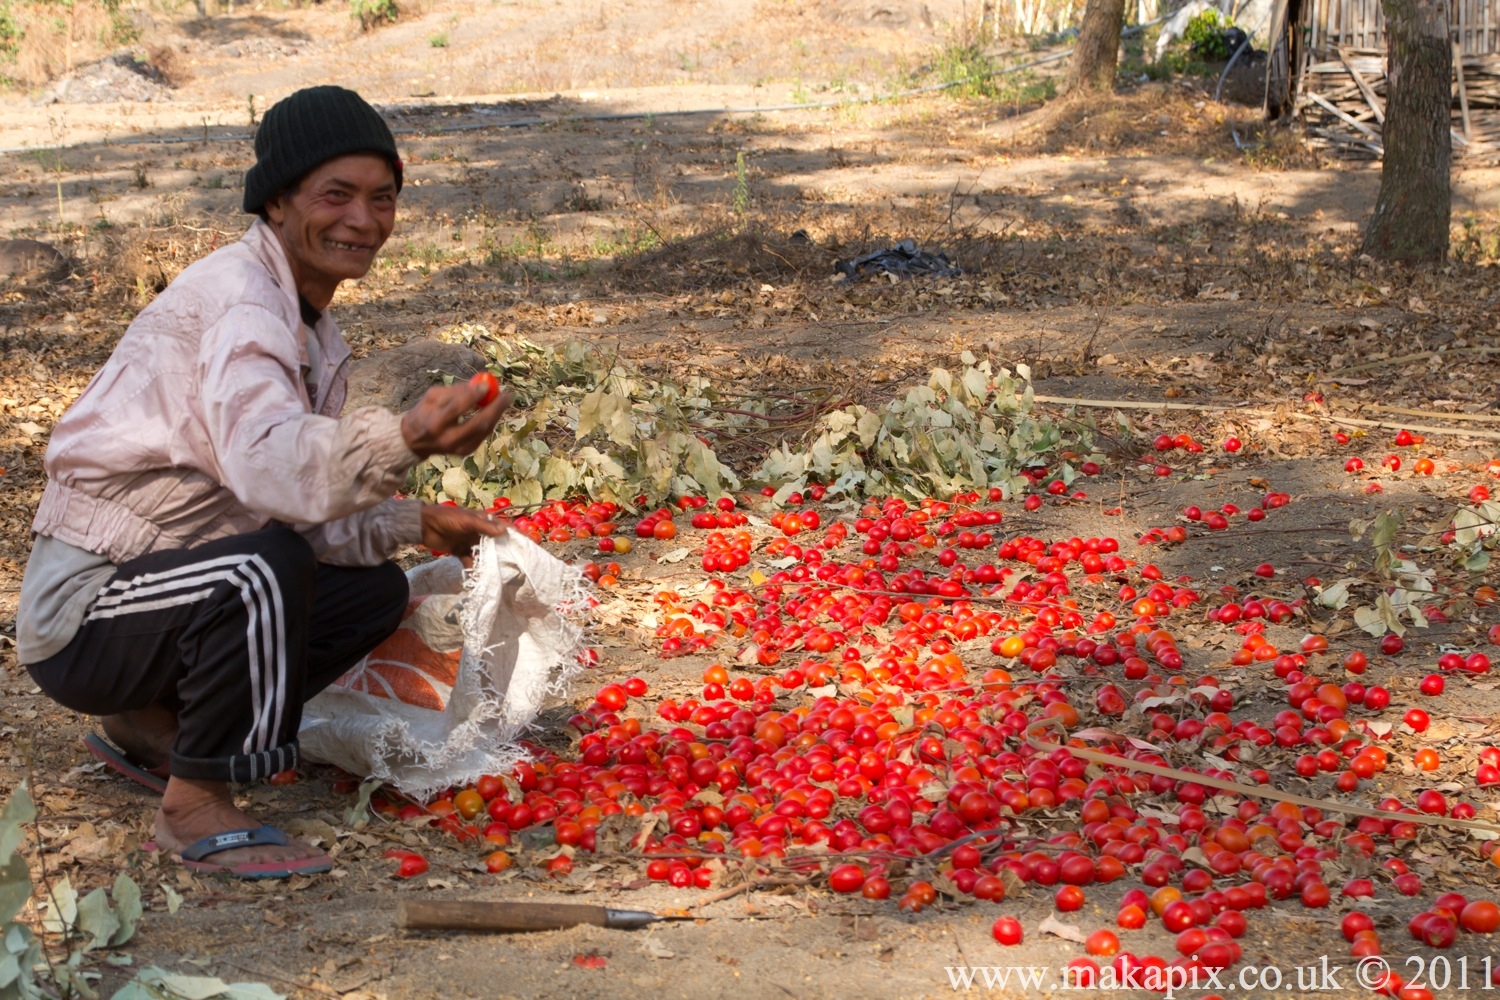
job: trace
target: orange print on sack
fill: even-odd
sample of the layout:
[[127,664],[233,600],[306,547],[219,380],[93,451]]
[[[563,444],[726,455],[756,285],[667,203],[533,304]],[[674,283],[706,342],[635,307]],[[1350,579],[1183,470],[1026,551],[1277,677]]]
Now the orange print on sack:
[[[373,650],[366,659],[337,682],[341,686],[377,697],[391,698],[414,707],[442,711],[457,679],[461,650],[441,652],[430,647],[411,629],[403,626]],[[415,598],[408,607],[408,617],[424,598]]]

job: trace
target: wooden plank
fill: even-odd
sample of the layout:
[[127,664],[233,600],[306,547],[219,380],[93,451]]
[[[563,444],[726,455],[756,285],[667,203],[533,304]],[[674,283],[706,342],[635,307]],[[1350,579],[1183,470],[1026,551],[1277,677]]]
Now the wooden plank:
[[[1312,56],[1312,46],[1303,44],[1292,46],[1289,41],[1287,50],[1288,58],[1287,70],[1289,79],[1288,96],[1291,106],[1291,114],[1295,115],[1301,103],[1302,96],[1308,85],[1307,72]],[[1320,0],[1310,0],[1308,14],[1312,18],[1313,36],[1317,34],[1317,22]],[[1301,34],[1302,26],[1300,19],[1294,31],[1287,34]],[[1293,46],[1296,50],[1297,64],[1293,65],[1291,59]]]
[[1380,139],[1379,134],[1340,109],[1321,95],[1315,92],[1309,92],[1308,98],[1331,113],[1336,117],[1355,128],[1369,138],[1378,143]]
[[1337,53],[1344,67],[1353,79],[1359,91],[1379,122],[1383,125],[1385,118],[1385,114],[1383,104],[1377,96],[1373,89],[1351,62],[1346,52],[1341,47]]
[[1314,134],[1327,143],[1341,147],[1350,148],[1371,153],[1378,157],[1383,156],[1383,149],[1377,144],[1364,139],[1326,130],[1314,129]]
[[1472,138],[1472,132],[1468,96],[1464,75],[1462,43],[1454,43],[1454,66],[1456,74],[1463,128],[1463,133],[1466,141]]

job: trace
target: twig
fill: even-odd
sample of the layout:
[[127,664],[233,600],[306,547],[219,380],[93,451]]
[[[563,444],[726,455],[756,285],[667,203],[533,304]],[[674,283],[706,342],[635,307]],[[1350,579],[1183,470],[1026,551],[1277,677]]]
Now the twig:
[[[1363,427],[1409,430],[1429,434],[1441,434],[1489,440],[1500,440],[1500,432],[1372,420],[1321,414],[1312,414],[1293,411],[1288,413],[1229,403],[1206,403],[1202,404],[1078,398],[1036,395],[1033,402],[1059,405],[1169,411],[1232,412],[1254,416],[1290,417],[1294,419],[1309,420]],[[1478,351],[1500,353],[1500,347],[1472,349]],[[1428,352],[1411,358],[1428,356],[1435,352]]]
[[848,404],[850,401],[846,400],[841,402],[830,399],[793,414],[785,415],[775,415],[758,413],[754,411],[731,408],[720,408],[715,412],[722,413],[741,415],[773,423],[796,423],[815,417],[831,408]]
[[1080,397],[1080,398],[1036,394],[1032,397],[1034,402],[1096,408],[1107,407],[1126,409],[1195,411],[1199,412],[1243,410],[1249,403],[1233,403],[1229,402],[1185,403],[1127,400],[1115,400]]
[[[1014,599],[1002,596],[998,592],[1004,582],[996,582],[996,593],[965,594],[951,597],[937,594],[870,588],[830,581],[787,581],[778,583],[769,581],[761,584],[752,584],[748,589],[760,590],[793,586],[806,583],[815,585],[818,589],[845,590],[868,595],[897,597],[912,601],[925,602],[934,598],[941,601],[1007,604],[1022,608],[1049,608],[1060,611],[1081,611],[1085,609],[1069,607],[1052,599],[1042,599],[1037,601]],[[1099,600],[1095,599],[1092,607],[1098,607]],[[1324,531],[1333,530],[1328,528],[1320,528]]]
[[949,929],[953,936],[956,952],[959,958],[961,965],[967,967],[969,964],[962,948],[957,932],[956,928],[950,925]]
[[946,843],[923,855],[917,856],[920,858],[937,859],[945,856],[960,846],[978,840],[986,838],[994,838],[1003,839],[1003,835],[1000,831],[991,829],[974,832]]
[[[1342,533],[1347,529],[1345,525],[1336,523],[1293,528],[1269,527],[1260,529],[1242,528],[1236,534],[1256,534],[1319,533],[1327,534],[1331,532]],[[1189,535],[1187,540],[1210,540],[1221,539],[1225,537],[1225,533],[1211,531],[1200,535]]]
[[1500,347],[1480,346],[1482,347],[1455,348],[1441,351],[1429,350],[1391,358],[1381,359],[1356,365],[1330,373],[1327,378],[1335,380],[1340,376],[1426,359],[1438,356],[1449,356],[1463,354],[1481,354],[1500,353]]
[[[1396,814],[1330,798],[1316,799],[1267,786],[1251,785],[1076,746],[1068,739],[1067,727],[1055,716],[1032,723],[1025,731],[1023,737],[1029,745],[1040,752],[1049,753],[1060,748],[1084,761],[1196,783],[1203,786],[1259,799],[1286,802],[1305,808],[1312,807],[1327,812],[1385,820]],[[1500,825],[1480,820],[1467,820],[1431,813],[1400,813],[1401,821],[1448,828],[1480,831],[1489,834],[1500,834]],[[1062,738],[1055,744],[1037,739],[1042,730],[1055,729]]]
[[[700,909],[705,906],[732,898],[740,894],[760,888],[786,886],[800,886],[809,884],[810,878],[774,877],[751,879],[731,888],[701,899],[688,909],[693,910]],[[653,853],[651,857],[662,857],[661,853]]]
[[1500,440],[1500,431],[1489,431],[1476,429],[1447,427],[1387,421],[1368,420],[1346,417],[1304,414],[1294,412],[1289,415],[1295,419],[1314,420],[1321,420],[1325,422],[1355,426],[1399,430],[1403,429],[1425,434],[1438,434],[1486,440]]
[[251,975],[260,977],[298,989],[336,998],[342,997],[343,994],[331,988],[318,983],[306,984],[302,982],[240,965],[226,960],[220,959],[223,964]]
[[[54,911],[61,921],[61,907],[57,900],[47,869],[42,833],[40,827],[41,810],[35,806],[40,800],[37,791],[33,761],[35,747],[28,742],[26,753],[26,763],[28,775],[27,786],[33,801],[33,830],[36,841],[37,855],[41,880]],[[56,968],[44,943],[41,952],[48,969],[49,980],[56,983]],[[76,932],[75,927],[65,924],[64,941],[68,940]]]
[[1378,404],[1366,404],[1365,409],[1386,413],[1391,413],[1402,415],[1468,421],[1500,423],[1500,416],[1485,414],[1456,413],[1441,411],[1389,406]]

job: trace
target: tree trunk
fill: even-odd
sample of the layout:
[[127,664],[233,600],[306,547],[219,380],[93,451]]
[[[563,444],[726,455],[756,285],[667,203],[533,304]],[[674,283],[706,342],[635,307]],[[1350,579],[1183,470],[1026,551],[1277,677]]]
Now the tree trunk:
[[1382,0],[1387,22],[1388,68],[1386,119],[1383,131],[1384,159],[1379,193],[1373,217],[1365,235],[1363,251],[1379,259],[1407,262],[1442,262],[1449,248],[1451,197],[1451,89],[1452,55],[1447,0]]
[[1069,92],[1086,92],[1113,91],[1124,12],[1124,0],[1088,0],[1070,68],[1068,82]]

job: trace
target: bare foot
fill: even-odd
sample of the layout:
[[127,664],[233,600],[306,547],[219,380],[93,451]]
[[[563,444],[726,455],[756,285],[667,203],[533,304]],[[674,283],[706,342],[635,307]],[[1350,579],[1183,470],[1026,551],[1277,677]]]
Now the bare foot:
[[178,731],[178,720],[175,713],[161,706],[153,705],[146,708],[101,717],[100,722],[106,736],[130,758],[138,764],[153,768],[165,763],[168,759]]
[[[227,783],[185,779],[173,776],[170,780],[155,819],[156,841],[159,847],[179,857],[182,850],[202,838],[237,830],[255,829],[263,825],[235,807]],[[243,864],[292,861],[323,856],[323,852],[301,841],[291,839],[286,846],[268,845],[229,849],[204,857],[206,863],[234,866]]]

